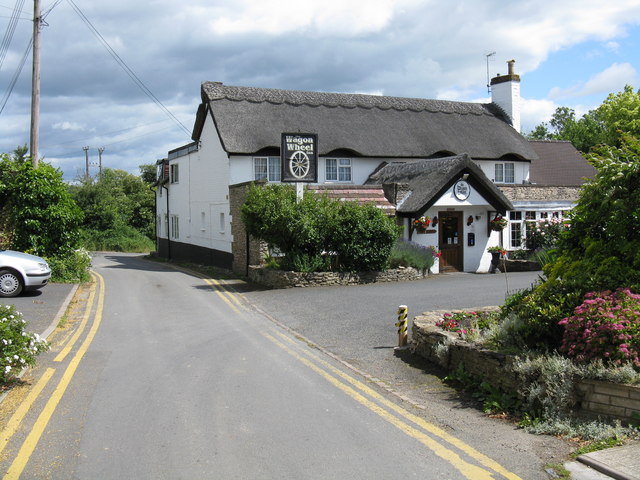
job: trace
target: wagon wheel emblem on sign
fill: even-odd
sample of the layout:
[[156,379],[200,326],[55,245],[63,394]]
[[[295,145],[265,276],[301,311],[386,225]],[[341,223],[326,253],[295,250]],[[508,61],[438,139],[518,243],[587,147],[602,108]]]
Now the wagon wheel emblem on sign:
[[309,172],[310,166],[310,160],[307,154],[301,151],[296,151],[291,155],[289,163],[289,169],[292,175],[298,179],[302,179],[306,177]]

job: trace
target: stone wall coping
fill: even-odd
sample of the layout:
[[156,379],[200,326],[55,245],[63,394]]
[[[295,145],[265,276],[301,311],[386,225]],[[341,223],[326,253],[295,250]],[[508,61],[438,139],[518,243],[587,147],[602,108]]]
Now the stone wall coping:
[[350,285],[385,282],[411,281],[425,278],[430,275],[428,271],[423,272],[411,267],[401,267],[397,269],[390,269],[384,272],[298,272],[269,269],[263,266],[250,265],[248,275],[250,280],[261,285],[273,288],[296,288],[332,285]]

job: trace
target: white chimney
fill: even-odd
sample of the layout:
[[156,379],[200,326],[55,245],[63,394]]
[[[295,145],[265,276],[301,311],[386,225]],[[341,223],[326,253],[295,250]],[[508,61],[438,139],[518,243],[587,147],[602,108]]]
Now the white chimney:
[[520,77],[514,73],[514,68],[515,60],[511,60],[507,62],[508,64],[508,75],[499,75],[493,78],[490,83],[492,96],[492,102],[501,108],[507,116],[513,128],[520,132],[521,128],[520,111]]

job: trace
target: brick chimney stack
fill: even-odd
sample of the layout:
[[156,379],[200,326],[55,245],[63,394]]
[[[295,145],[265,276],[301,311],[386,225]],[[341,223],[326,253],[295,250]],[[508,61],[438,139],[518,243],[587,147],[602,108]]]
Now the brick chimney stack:
[[520,113],[520,76],[515,73],[515,60],[511,60],[507,62],[508,66],[508,75],[499,75],[493,78],[490,83],[492,96],[492,102],[501,108],[508,118],[511,125],[519,132],[521,128]]

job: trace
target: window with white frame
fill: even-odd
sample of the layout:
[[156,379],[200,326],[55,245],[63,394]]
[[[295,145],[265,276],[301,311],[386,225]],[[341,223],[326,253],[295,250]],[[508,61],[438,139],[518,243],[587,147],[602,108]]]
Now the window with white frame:
[[179,165],[176,163],[170,165],[170,182],[173,183],[178,183],[179,181]]
[[510,239],[510,248],[515,249],[519,249],[523,247],[523,230],[522,211],[509,211]]
[[494,182],[497,183],[515,183],[515,163],[496,163],[495,165]]
[[254,157],[254,180],[266,180],[269,182],[279,182],[281,179],[281,170],[280,157]]
[[351,159],[345,158],[327,158],[325,161],[325,173],[326,181],[348,182],[352,182],[352,168]]
[[173,239],[179,239],[179,216],[177,215],[171,215],[170,218],[170,237]]

